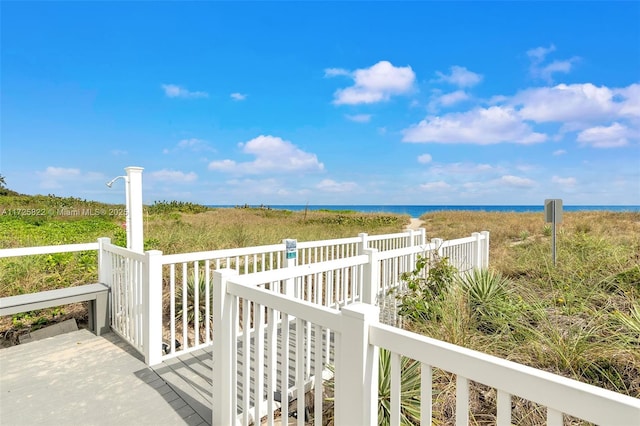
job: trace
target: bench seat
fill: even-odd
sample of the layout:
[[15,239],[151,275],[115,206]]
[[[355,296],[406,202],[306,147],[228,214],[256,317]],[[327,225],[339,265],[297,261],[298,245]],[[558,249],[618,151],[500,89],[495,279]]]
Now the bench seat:
[[93,330],[98,335],[107,331],[109,327],[108,298],[109,287],[101,283],[96,283],[39,292],[6,297],[0,298],[0,316],[9,315],[63,305],[73,303],[89,301],[88,312],[89,310],[89,328]]

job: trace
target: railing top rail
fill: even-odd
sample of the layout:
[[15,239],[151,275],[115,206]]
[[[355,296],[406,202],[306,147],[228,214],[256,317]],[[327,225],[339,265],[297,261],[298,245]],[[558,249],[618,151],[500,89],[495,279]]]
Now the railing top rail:
[[376,256],[377,260],[384,260],[414,254],[424,253],[431,250],[435,250],[436,248],[434,243],[430,243],[428,244],[424,244],[396,249],[379,252],[377,252]]
[[0,249],[0,258],[35,255],[70,252],[88,251],[97,250],[99,246],[97,242],[93,242],[91,243],[70,244],[62,245],[56,245],[33,247],[14,248],[4,249]]
[[109,252],[139,261],[145,261],[145,254],[136,252],[129,249],[111,244],[104,244],[103,247],[105,251]]
[[352,257],[291,267],[277,270],[272,270],[243,275],[233,278],[234,282],[245,285],[257,285],[305,276],[312,274],[325,272],[364,264],[368,263],[368,256],[364,255]]
[[296,247],[299,249],[309,248],[334,245],[347,244],[358,243],[363,240],[359,237],[349,237],[347,238],[333,239],[316,241],[312,241],[298,242]]
[[243,276],[232,276],[227,278],[227,292],[235,296],[252,301],[266,307],[303,319],[330,329],[337,332],[341,332],[343,323],[341,320],[339,311],[310,302],[299,299],[293,299],[289,296],[284,295],[260,288],[236,282]]
[[178,263],[225,258],[274,252],[284,251],[286,246],[282,243],[277,244],[249,247],[229,249],[223,249],[197,252],[163,255],[161,261],[162,264],[169,264]]
[[405,238],[409,236],[409,231],[405,231],[403,232],[391,234],[373,235],[369,235],[367,239],[371,241],[376,241],[385,239],[400,238]]
[[[444,248],[459,245],[468,243],[472,243],[476,241],[476,237],[474,236],[469,236],[471,237],[466,237],[453,240],[447,240],[443,241],[441,246],[440,247]],[[480,235],[480,239],[484,239],[485,238],[481,233]]]
[[382,324],[372,324],[369,333],[370,343],[426,364],[433,366],[526,399],[597,424],[623,424],[633,418],[640,425],[640,400],[635,398],[617,393],[483,353]]

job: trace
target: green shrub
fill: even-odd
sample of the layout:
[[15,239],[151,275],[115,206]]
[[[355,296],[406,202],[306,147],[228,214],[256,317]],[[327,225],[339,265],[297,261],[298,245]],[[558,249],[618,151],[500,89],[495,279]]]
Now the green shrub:
[[446,296],[455,280],[457,269],[449,263],[448,258],[431,255],[418,257],[414,271],[401,274],[401,278],[406,284],[406,290],[398,296],[400,300],[398,314],[413,321],[427,321],[439,319],[441,315],[439,308],[439,304]]

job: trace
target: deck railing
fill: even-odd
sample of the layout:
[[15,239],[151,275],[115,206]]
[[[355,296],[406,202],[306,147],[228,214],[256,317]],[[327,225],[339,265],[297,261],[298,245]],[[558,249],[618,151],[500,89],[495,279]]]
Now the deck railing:
[[[172,357],[211,345],[213,336],[212,271],[231,268],[239,274],[249,274],[329,261],[343,262],[330,272],[310,273],[303,277],[275,282],[267,287],[281,293],[328,307],[339,308],[358,301],[381,304],[388,323],[394,324],[397,319],[394,298],[387,297],[390,291],[401,286],[400,275],[413,269],[417,255],[436,250],[451,250],[452,260],[466,267],[475,265],[481,267],[488,257],[488,233],[476,234],[472,237],[451,241],[434,240],[428,244],[424,229],[393,234],[370,236],[364,233],[351,238],[295,243],[292,257],[290,241],[264,246],[169,255],[156,251],[141,253],[113,245],[107,238],[99,239],[98,243],[0,250],[0,257],[84,250],[98,250],[99,280],[111,287],[110,305],[113,330],[145,356],[146,363],[153,365]],[[362,255],[369,256],[370,268],[345,261]],[[372,281],[376,276],[377,288],[362,288],[362,279]],[[477,252],[482,253],[482,261]]]
[[[214,271],[214,323],[213,425],[257,424],[259,420],[273,426],[275,409],[280,408],[282,418],[288,418],[289,404],[279,402],[294,400],[300,426],[306,424],[303,414],[311,404],[314,425],[326,424],[325,389],[334,391],[334,423],[340,425],[375,425],[378,421],[378,367],[379,347],[391,352],[391,384],[390,425],[401,425],[401,356],[420,362],[420,424],[431,425],[433,418],[433,368],[455,374],[455,425],[467,425],[470,418],[470,383],[475,382],[494,388],[497,394],[496,421],[497,425],[511,425],[513,395],[546,407],[547,425],[562,426],[565,414],[602,425],[640,424],[640,400],[478,352],[379,323],[379,307],[358,302],[336,309],[275,292],[267,288],[279,275],[284,279],[296,281],[308,275],[310,266],[298,266],[287,270],[244,275],[228,270]],[[336,261],[312,265],[313,273],[334,271]],[[250,332],[239,333],[234,325],[241,321],[251,324]],[[366,255],[350,259],[355,264],[370,265]],[[379,283],[362,281],[362,288],[376,288]],[[237,307],[244,306],[242,314]]]

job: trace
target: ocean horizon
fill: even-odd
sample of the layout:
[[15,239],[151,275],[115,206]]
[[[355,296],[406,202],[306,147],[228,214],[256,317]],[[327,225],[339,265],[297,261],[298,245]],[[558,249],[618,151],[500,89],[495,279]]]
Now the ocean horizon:
[[[278,210],[303,211],[306,209],[313,211],[323,210],[338,211],[352,211],[364,213],[383,213],[406,214],[414,218],[418,218],[422,215],[427,213],[441,211],[475,211],[498,212],[514,212],[518,213],[531,212],[544,212],[544,205],[423,205],[253,205],[248,204],[244,205],[208,205],[208,207],[227,208],[239,207],[266,208]],[[635,212],[640,212],[640,205],[565,205],[562,210],[566,212],[587,211]]]

